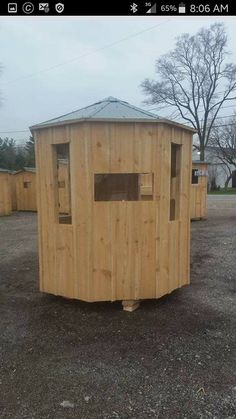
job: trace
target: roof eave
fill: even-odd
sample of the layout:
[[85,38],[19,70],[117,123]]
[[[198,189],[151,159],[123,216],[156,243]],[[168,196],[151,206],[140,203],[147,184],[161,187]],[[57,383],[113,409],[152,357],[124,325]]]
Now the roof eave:
[[16,171],[12,172],[13,175],[17,175],[21,173],[29,172],[32,173],[36,173],[36,168],[32,168],[24,167],[23,168]]
[[153,118],[154,119],[144,118],[141,119],[139,118],[136,119],[132,118],[85,118],[82,118],[78,119],[74,119],[47,124],[40,124],[34,125],[30,127],[29,128],[31,132],[35,130],[54,127],[57,126],[69,125],[71,124],[87,122],[155,122],[159,121],[158,117],[157,119]]
[[32,134],[34,133],[32,132],[41,129],[52,128],[52,127],[68,125],[77,123],[90,122],[108,122],[131,123],[129,122],[136,123],[162,123],[175,126],[189,131],[193,133],[197,133],[197,130],[193,128],[183,124],[179,123],[163,118],[136,118],[138,119],[132,118],[122,118],[124,119],[118,118],[85,118],[81,119],[76,119],[58,122],[47,124],[40,124],[34,125],[30,127],[29,128]]
[[211,163],[207,161],[196,160],[192,160],[192,164],[201,165],[202,164],[206,165],[210,165]]

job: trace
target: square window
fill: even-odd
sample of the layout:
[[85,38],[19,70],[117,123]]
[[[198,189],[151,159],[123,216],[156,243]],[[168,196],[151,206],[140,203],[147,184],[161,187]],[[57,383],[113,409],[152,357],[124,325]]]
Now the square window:
[[65,188],[65,181],[64,180],[62,181],[58,181],[58,187],[61,188]]
[[31,183],[30,181],[24,181],[23,183],[23,187],[26,189],[30,187]]

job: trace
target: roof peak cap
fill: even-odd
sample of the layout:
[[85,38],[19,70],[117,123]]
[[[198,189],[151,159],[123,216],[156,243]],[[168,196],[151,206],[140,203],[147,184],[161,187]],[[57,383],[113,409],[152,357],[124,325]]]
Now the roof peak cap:
[[100,101],[103,102],[117,102],[127,103],[129,102],[124,101],[112,96],[109,96]]

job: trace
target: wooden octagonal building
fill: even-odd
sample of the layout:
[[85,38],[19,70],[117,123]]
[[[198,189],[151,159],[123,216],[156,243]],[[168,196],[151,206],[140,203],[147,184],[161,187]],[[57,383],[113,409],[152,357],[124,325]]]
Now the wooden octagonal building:
[[[122,300],[125,309],[132,310],[140,299],[158,298],[180,287],[189,283],[190,213],[190,196],[192,144],[193,129],[156,116],[113,97],[109,97],[95,104],[55,119],[30,127],[36,141],[37,196],[39,219],[40,264],[40,291],[91,302]],[[60,180],[60,162],[67,166],[67,185]],[[61,189],[67,187],[66,200],[63,211],[59,205]]]

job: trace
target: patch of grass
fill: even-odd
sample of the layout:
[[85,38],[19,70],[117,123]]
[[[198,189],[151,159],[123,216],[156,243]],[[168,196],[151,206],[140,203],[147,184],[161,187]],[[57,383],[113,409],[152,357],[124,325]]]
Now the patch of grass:
[[223,189],[212,191],[208,192],[209,195],[229,195],[236,194],[236,188],[228,188],[228,190],[226,191]]

